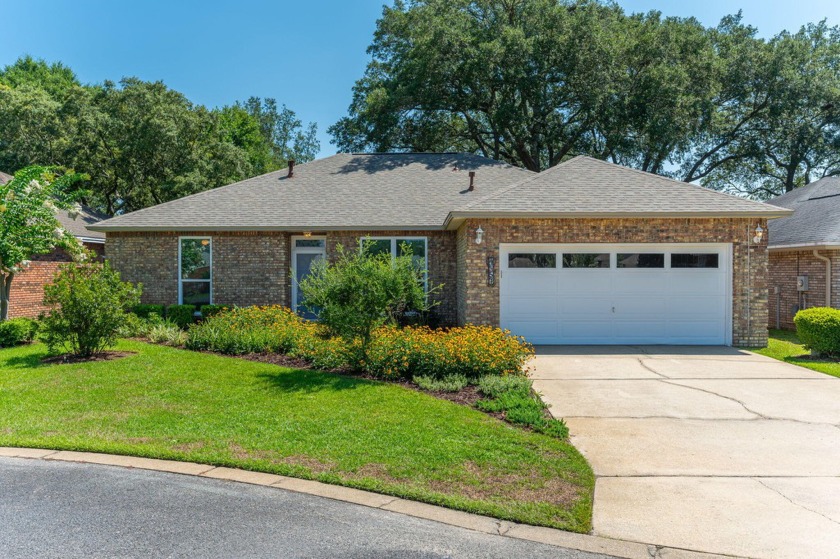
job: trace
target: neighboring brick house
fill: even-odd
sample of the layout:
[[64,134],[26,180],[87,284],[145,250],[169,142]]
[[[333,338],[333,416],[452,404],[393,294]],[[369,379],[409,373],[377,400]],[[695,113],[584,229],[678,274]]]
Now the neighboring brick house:
[[[33,256],[31,263],[25,270],[16,274],[11,287],[9,313],[9,317],[28,317],[35,318],[45,309],[42,304],[43,298],[43,287],[53,279],[60,265],[72,259],[60,249],[48,254]],[[74,219],[69,216],[66,211],[61,211],[57,216],[63,227],[83,243],[86,248],[100,255],[104,254],[105,233],[86,230],[86,226],[99,222],[108,216],[98,214],[87,208],[83,208],[81,213]],[[0,184],[4,184],[14,177],[0,171]]]
[[840,177],[826,177],[773,199],[770,203],[793,210],[793,216],[771,221],[769,234],[770,274],[769,326],[773,328],[794,329],[793,316],[801,309],[818,306],[829,306],[840,309]]
[[426,258],[429,283],[443,283],[437,311],[444,323],[498,325],[539,344],[708,344],[758,346],[767,343],[767,240],[760,234],[769,219],[789,215],[790,211],[585,157],[577,157],[538,174],[475,155],[399,153],[393,154],[340,154],[117,217],[91,227],[107,233],[106,255],[127,280],[144,283],[143,301],[153,303],[279,304],[299,308],[297,284],[317,259],[335,257],[337,244],[353,248],[370,241],[374,250],[397,254],[402,243],[409,243],[415,255]]

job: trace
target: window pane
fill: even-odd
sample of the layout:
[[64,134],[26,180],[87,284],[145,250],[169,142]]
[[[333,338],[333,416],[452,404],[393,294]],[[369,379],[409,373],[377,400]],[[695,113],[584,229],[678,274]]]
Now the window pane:
[[183,282],[182,286],[183,304],[200,305],[210,304],[210,282],[200,281],[198,282]]
[[556,268],[556,254],[552,253],[510,253],[508,264],[509,268]]
[[618,268],[664,268],[664,254],[660,253],[630,253],[628,254],[618,254]]
[[324,239],[295,239],[295,245],[297,248],[316,247],[316,248],[323,247],[325,243]]
[[366,248],[369,255],[387,254],[391,254],[391,239],[362,239],[362,246]]
[[425,246],[426,244],[424,240],[417,240],[397,239],[397,248],[398,254],[410,254],[413,256],[421,258],[425,258]]
[[563,268],[610,268],[610,253],[576,253],[574,254],[563,254]]
[[210,279],[210,262],[211,244],[210,239],[181,239],[181,279]]
[[719,255],[716,253],[691,253],[689,254],[671,254],[671,268],[719,268]]

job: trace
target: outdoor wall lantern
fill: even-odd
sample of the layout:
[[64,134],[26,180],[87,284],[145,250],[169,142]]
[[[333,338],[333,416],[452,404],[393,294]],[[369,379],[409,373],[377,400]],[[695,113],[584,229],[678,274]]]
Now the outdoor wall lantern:
[[309,231],[304,231],[303,234],[304,237],[308,238],[312,236],[312,233]]
[[753,239],[754,244],[760,244],[761,241],[763,237],[764,231],[760,224],[756,227],[755,231],[755,235]]
[[475,233],[476,236],[475,239],[476,244],[481,244],[483,240],[483,236],[484,232],[480,225],[476,230]]

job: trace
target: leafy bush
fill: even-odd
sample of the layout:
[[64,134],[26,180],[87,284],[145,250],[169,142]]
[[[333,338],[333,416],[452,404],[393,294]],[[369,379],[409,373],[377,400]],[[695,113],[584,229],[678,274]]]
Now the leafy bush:
[[[306,305],[333,334],[351,341],[360,340],[362,350],[366,347],[375,329],[386,324],[394,325],[408,311],[426,313],[435,305],[427,294],[424,284],[425,275],[422,266],[418,266],[410,253],[394,258],[389,254],[371,254],[365,242],[361,251],[346,251],[340,245],[337,250],[338,256],[336,263],[321,261],[314,266],[311,273],[301,282],[300,287]],[[431,287],[430,295],[440,288]]]
[[815,307],[799,311],[794,317],[794,321],[799,339],[806,347],[820,354],[835,355],[840,355],[840,309],[836,309],[824,307]]
[[152,304],[138,304],[133,307],[132,311],[135,316],[142,318],[149,318],[150,314],[155,314],[162,318],[164,315],[164,305]]
[[0,323],[0,347],[9,347],[26,343],[31,342],[34,338],[38,330],[38,325],[37,321],[27,318],[22,317],[7,320]]
[[179,347],[184,347],[188,338],[188,334],[175,324],[168,322],[162,322],[158,324],[152,325],[148,332],[147,336],[152,343],[164,344]]
[[363,364],[367,371],[376,376],[384,378],[410,378],[417,376],[447,377],[460,374],[471,380],[486,376],[522,375],[524,365],[533,356],[533,348],[522,339],[498,328],[468,325],[463,327],[446,330],[432,330],[426,327],[404,328],[384,327],[375,331],[366,351]]
[[489,398],[497,398],[506,393],[516,393],[526,395],[532,394],[532,381],[523,375],[517,375],[497,376],[487,375],[482,377],[478,381],[478,390],[485,396]]
[[120,326],[118,330],[118,336],[125,338],[138,337],[143,338],[148,337],[151,329],[156,326],[167,323],[161,316],[154,312],[149,313],[148,318],[142,318],[133,312],[126,314],[125,321]]
[[50,310],[43,319],[42,336],[51,351],[60,349],[69,351],[78,356],[87,357],[101,353],[115,344],[119,328],[126,320],[127,311],[139,303],[141,287],[120,280],[119,273],[112,269],[108,263],[88,263],[63,265],[52,283],[44,287],[44,303]]
[[200,312],[203,319],[206,319],[211,317],[222,312],[229,310],[229,307],[224,305],[211,305],[202,305],[200,308]]
[[196,307],[193,305],[185,304],[183,305],[169,305],[166,310],[166,317],[167,319],[181,328],[185,329],[195,321],[195,315]]
[[438,378],[431,376],[414,376],[412,380],[416,385],[425,390],[441,392],[458,392],[467,386],[469,382],[466,376],[462,375],[451,375],[446,377]]

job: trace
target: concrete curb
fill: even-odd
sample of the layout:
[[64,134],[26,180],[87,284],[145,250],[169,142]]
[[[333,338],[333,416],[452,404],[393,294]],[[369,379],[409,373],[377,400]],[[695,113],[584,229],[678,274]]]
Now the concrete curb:
[[195,463],[96,453],[26,448],[0,447],[0,457],[38,459],[133,468],[224,480],[283,489],[342,501],[442,523],[479,532],[546,544],[588,552],[605,554],[627,559],[705,559],[729,557],[725,556],[576,533],[515,523],[366,491],[313,481],[270,474]]

